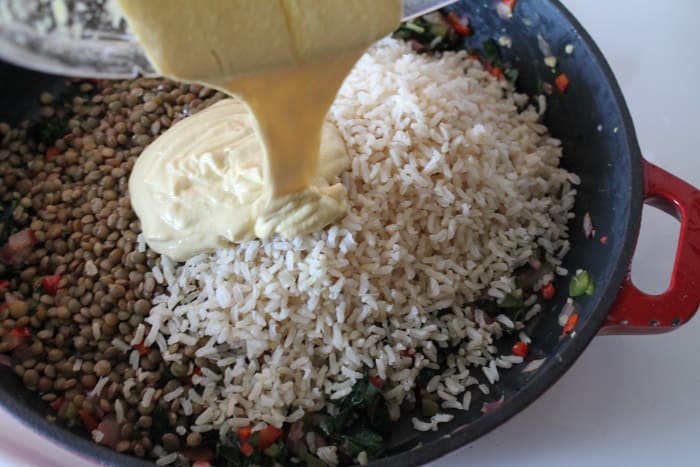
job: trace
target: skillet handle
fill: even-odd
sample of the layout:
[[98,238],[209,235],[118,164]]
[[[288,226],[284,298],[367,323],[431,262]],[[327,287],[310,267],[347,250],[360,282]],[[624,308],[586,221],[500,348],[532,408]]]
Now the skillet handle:
[[670,331],[692,318],[700,305],[700,190],[651,163],[644,160],[644,199],[650,204],[677,218],[681,224],[678,246],[670,286],[666,291],[658,295],[649,295],[638,289],[632,282],[629,269],[610,313],[598,335],[623,334],[656,334]]

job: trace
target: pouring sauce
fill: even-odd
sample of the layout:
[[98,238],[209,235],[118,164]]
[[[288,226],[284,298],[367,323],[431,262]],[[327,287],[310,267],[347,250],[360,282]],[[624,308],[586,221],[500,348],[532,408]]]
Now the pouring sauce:
[[347,193],[337,176],[349,166],[342,140],[333,125],[323,122],[341,84],[367,46],[395,29],[401,18],[401,0],[147,0],[118,0],[131,26],[154,66],[164,75],[175,80],[198,83],[220,90],[233,97],[174,125],[147,148],[136,161],[129,183],[132,205],[140,219],[146,242],[156,251],[179,260],[234,242],[278,234],[287,238],[318,230],[342,216],[347,210]]

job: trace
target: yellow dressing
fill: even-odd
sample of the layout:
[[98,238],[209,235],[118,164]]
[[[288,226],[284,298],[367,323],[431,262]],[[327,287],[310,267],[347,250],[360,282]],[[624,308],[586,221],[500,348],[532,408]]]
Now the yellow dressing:
[[[177,260],[183,260],[199,252],[262,235],[256,230],[267,227],[259,215],[264,205],[262,146],[254,134],[252,116],[240,101],[232,98],[218,102],[196,116],[184,120],[166,132],[148,147],[148,157],[138,158],[132,172],[130,192],[134,209],[140,213],[142,227],[152,248]],[[333,125],[324,123],[320,147],[320,160],[317,171],[310,180],[311,190],[325,193],[326,197],[316,196],[335,204],[332,209],[341,212],[345,211],[344,189],[341,184],[332,185],[334,181],[349,165],[342,139]],[[291,233],[296,229],[304,230],[306,219],[298,214],[287,228]],[[307,214],[307,218],[315,219],[316,209]],[[314,206],[313,200],[307,200],[307,206]]]
[[178,80],[201,83],[240,97],[255,117],[251,117],[239,100],[224,101],[179,123],[157,139],[139,157],[130,178],[130,194],[146,240],[153,249],[178,261],[227,243],[279,234],[288,238],[320,229],[346,212],[346,191],[336,178],[349,165],[337,130],[323,120],[338,90],[357,59],[368,45],[392,31],[400,21],[402,0],[118,0],[154,66],[165,75]]

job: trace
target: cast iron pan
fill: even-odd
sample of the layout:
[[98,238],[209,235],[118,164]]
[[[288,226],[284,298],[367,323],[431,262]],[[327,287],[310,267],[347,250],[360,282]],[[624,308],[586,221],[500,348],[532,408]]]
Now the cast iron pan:
[[[644,160],[641,155],[630,116],[615,78],[601,53],[579,23],[555,0],[519,0],[512,19],[505,20],[496,15],[495,0],[477,1],[462,0],[450,9],[468,17],[475,34],[464,39],[464,48],[479,48],[484,40],[505,35],[512,39],[512,47],[503,49],[504,58],[519,68],[518,89],[534,94],[538,80],[552,82],[555,75],[544,63],[537,39],[540,33],[559,60],[557,72],[565,72],[572,82],[564,96],[555,91],[549,98],[545,122],[554,136],[562,140],[564,149],[563,166],[581,177],[574,218],[570,225],[572,249],[563,265],[572,272],[581,267],[589,271],[597,286],[596,294],[578,301],[579,323],[570,335],[563,336],[557,317],[566,297],[568,278],[555,283],[557,293],[550,308],[529,332],[533,339],[527,362],[501,374],[501,378],[490,395],[474,397],[471,411],[456,413],[454,420],[437,431],[418,435],[412,430],[409,416],[398,422],[390,445],[392,455],[373,464],[385,466],[423,464],[470,442],[503,423],[537,398],[568,369],[596,334],[623,333],[652,333],[668,331],[690,319],[700,305],[700,191]],[[640,224],[642,205],[647,199],[681,220],[681,231],[674,273],[670,287],[665,293],[655,296],[645,295],[633,286],[629,278],[629,268]],[[102,463],[127,465],[152,465],[95,444],[84,436],[47,422],[44,417],[47,409],[36,395],[27,391],[10,369],[2,368],[3,383],[0,387],[0,403],[32,428],[72,450]],[[63,79],[0,64],[0,121],[14,122],[37,115],[36,97],[40,91],[64,87]],[[585,212],[591,213],[597,236],[587,240],[581,225]],[[545,359],[537,371],[525,373],[521,371],[529,361]],[[483,414],[484,404],[502,399],[500,406]],[[570,56],[563,52],[568,43],[574,47]],[[504,349],[513,342],[503,342]]]

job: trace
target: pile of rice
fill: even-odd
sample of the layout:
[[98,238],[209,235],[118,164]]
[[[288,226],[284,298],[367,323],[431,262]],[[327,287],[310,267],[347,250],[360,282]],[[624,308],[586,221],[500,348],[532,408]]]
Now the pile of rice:
[[[516,324],[503,315],[492,320],[468,304],[488,296],[498,300],[514,288],[513,271],[544,249],[547,262],[557,266],[569,247],[566,224],[574,203],[576,176],[558,167],[562,146],[539,121],[545,105],[518,110],[529,98],[514,93],[511,83],[494,79],[463,52],[439,56],[415,54],[405,42],[387,39],[376,45],[361,59],[342,88],[329,114],[346,141],[353,168],[341,177],[349,193],[349,212],[343,219],[325,230],[294,240],[251,241],[175,264],[164,257],[152,274],[167,287],[167,293],[156,298],[143,339],[147,345],[158,344],[166,361],[181,361],[182,355],[168,351],[172,344],[199,345],[195,356],[209,360],[217,372],[207,368],[193,380],[201,390],[180,388],[163,396],[168,400],[179,399],[186,415],[195,403],[206,407],[192,426],[193,431],[228,430],[251,424],[292,422],[349,392],[366,367],[388,382],[384,391],[395,419],[405,398],[411,397],[415,378],[423,367],[436,368],[437,347],[462,342],[458,352],[448,359],[446,370],[427,385],[438,394],[445,408],[468,409],[473,390],[490,391],[480,380],[498,381],[499,370],[521,362],[520,356],[498,355],[494,342]],[[415,421],[417,428],[430,429],[447,416],[428,422]]]

